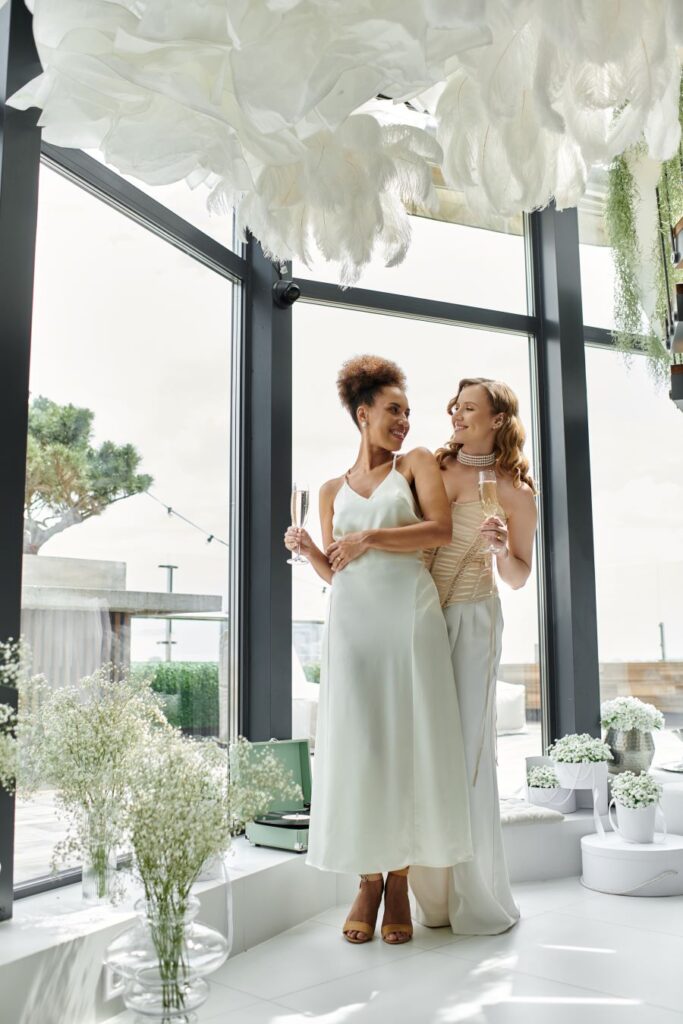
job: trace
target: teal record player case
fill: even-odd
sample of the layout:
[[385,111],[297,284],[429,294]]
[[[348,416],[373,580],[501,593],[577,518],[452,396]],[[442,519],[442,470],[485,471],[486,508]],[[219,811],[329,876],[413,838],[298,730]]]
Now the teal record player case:
[[246,837],[252,844],[300,852],[306,852],[308,848],[308,824],[298,827],[287,826],[277,823],[279,815],[297,813],[307,815],[310,809],[312,783],[309,741],[305,739],[297,740],[276,740],[260,743],[252,743],[255,749],[269,747],[284,766],[290,769],[295,780],[301,786],[303,799],[299,801],[295,800],[276,801],[271,804],[266,815],[246,824]]

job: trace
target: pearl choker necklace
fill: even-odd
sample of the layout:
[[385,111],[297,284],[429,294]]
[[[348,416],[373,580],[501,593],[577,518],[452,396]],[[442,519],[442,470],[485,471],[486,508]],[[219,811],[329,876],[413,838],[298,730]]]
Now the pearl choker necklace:
[[480,467],[489,467],[495,464],[497,457],[495,452],[481,455],[475,455],[464,453],[461,447],[456,454],[457,461],[467,466]]

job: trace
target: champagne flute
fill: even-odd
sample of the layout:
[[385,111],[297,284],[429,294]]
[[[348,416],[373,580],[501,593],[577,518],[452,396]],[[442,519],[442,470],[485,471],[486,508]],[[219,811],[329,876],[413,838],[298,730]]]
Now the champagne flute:
[[[309,507],[309,489],[298,487],[295,482],[292,489],[290,506],[291,510],[291,518],[292,526],[299,528],[303,528],[307,518]],[[287,564],[293,565],[298,564],[308,564],[308,559],[302,556],[299,543],[297,549],[297,553],[287,560]]]
[[[495,470],[490,469],[484,469],[479,471],[479,493],[485,519],[497,514],[499,510],[499,505],[497,495],[497,487]],[[489,543],[484,545],[484,551],[491,552],[495,551],[495,545]]]

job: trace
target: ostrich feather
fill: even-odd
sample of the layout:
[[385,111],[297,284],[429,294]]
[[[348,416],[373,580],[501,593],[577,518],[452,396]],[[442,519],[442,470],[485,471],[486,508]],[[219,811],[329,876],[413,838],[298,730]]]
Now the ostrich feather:
[[647,114],[644,126],[644,135],[650,156],[655,160],[662,161],[670,159],[678,149],[681,141],[681,132],[679,116],[679,103],[681,70],[676,54],[671,54],[669,59],[671,65],[669,83],[659,103],[652,107]]
[[492,47],[488,49],[479,66],[479,75],[482,88],[482,98],[485,106],[491,116],[501,120],[514,117],[518,111],[522,101],[522,92],[531,88],[537,41],[531,24],[515,27],[507,36],[495,41]]
[[566,130],[566,124],[564,118],[557,108],[557,104],[561,96],[567,73],[567,61],[562,51],[551,45],[550,40],[546,34],[540,33],[538,37],[533,82],[535,106],[539,120],[548,130],[560,134]]
[[683,45],[683,5],[680,0],[667,0],[666,8],[667,28],[667,33],[679,47]]
[[443,170],[447,180],[457,188],[476,184],[476,169],[479,132],[486,116],[477,84],[470,74],[463,69],[459,69],[450,78],[436,106],[436,117],[438,125],[438,139],[444,150]]
[[650,0],[562,0],[561,4],[540,2],[535,5],[535,17],[543,34],[547,36],[558,50],[564,49],[573,63],[586,62],[599,65],[617,59],[632,46],[645,14],[643,7]]

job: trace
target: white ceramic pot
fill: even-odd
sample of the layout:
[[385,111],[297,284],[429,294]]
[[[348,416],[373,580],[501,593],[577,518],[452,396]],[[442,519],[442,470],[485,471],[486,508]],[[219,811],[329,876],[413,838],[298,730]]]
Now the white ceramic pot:
[[[629,808],[621,804],[613,798],[610,803],[608,811],[611,826],[625,841],[635,843],[652,843],[654,839],[657,804],[652,804],[646,807]],[[612,808],[616,804],[616,823],[612,817]]]
[[607,776],[606,762],[564,762],[554,761],[553,765],[560,786],[569,789],[594,789],[602,778]]
[[567,789],[559,787],[550,788],[546,787],[527,787],[528,800],[531,804],[547,807],[565,814],[572,813],[576,810],[576,795],[574,789]]

